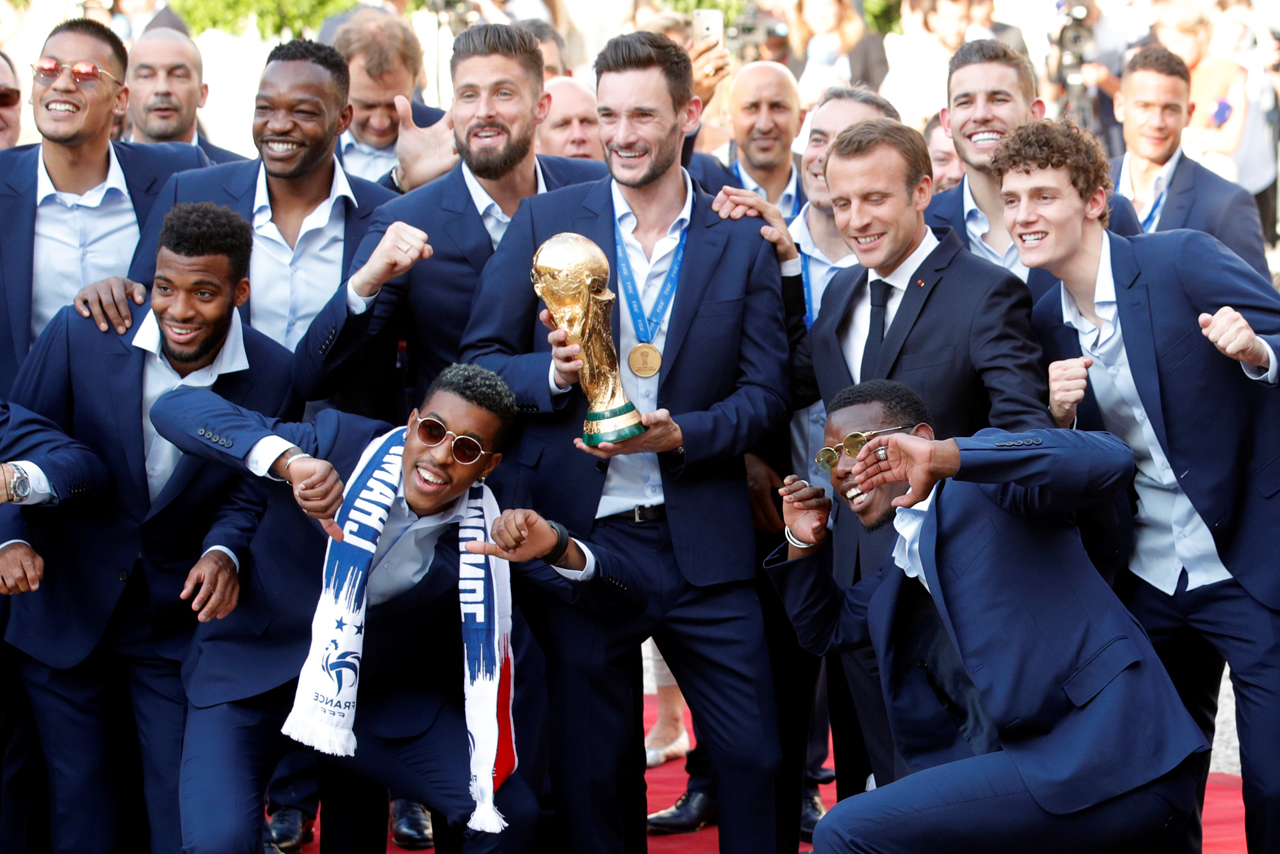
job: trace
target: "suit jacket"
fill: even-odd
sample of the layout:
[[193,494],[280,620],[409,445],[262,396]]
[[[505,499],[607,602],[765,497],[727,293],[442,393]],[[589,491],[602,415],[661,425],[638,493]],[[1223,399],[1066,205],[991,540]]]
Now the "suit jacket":
[[[430,107],[417,101],[410,102],[412,116],[416,126],[423,128],[432,126],[444,116],[444,111],[434,107]],[[374,182],[398,195],[400,191],[390,177],[390,169],[387,173]],[[340,143],[335,149],[335,154],[339,162],[344,164],[342,148]]]
[[[909,286],[885,335],[877,370],[862,379],[890,379],[906,383],[922,397],[933,416],[938,437],[968,436],[989,425],[1017,431],[1054,426],[1046,408],[1047,382],[1039,361],[1039,348],[1030,329],[1030,296],[1020,281],[1006,270],[964,251],[955,231],[934,229],[940,243],[916,271],[917,285]],[[866,289],[867,271],[859,265],[837,273],[826,290],[818,317],[797,354],[794,375],[795,405],[804,407],[819,397],[829,405],[841,389],[854,385],[841,340],[855,301]],[[838,506],[836,516],[837,580],[850,584],[856,562],[865,570],[879,566],[891,536],[866,532],[856,517]],[[873,547],[868,555],[859,555],[861,549]]]
[[[483,271],[493,252],[492,242],[468,191],[460,164],[447,174],[381,207],[348,270],[348,277],[364,265],[391,224],[399,220],[425,231],[434,252],[431,258],[417,263],[408,273],[387,282],[364,314],[350,315],[347,306],[347,288],[341,287],[315,321],[298,347],[294,381],[298,392],[308,399],[327,398],[337,383],[350,376],[352,358],[380,341],[406,339],[409,372],[406,381],[409,409],[420,403],[430,382],[445,367],[459,360],[461,335],[471,313],[472,299]],[[538,156],[548,192],[608,174],[602,163],[566,158]],[[527,268],[521,281],[528,282]]]
[[[756,564],[742,453],[752,448],[769,429],[784,423],[789,411],[786,378],[788,351],[778,261],[754,222],[723,220],[710,208],[712,197],[695,189],[685,255],[673,302],[659,378],[657,407],[668,409],[683,431],[683,452],[658,455],[671,534],[681,572],[698,586],[752,578]],[[463,358],[500,373],[515,392],[519,409],[525,414],[523,435],[506,457],[515,463],[502,478],[517,478],[516,495],[532,494],[532,505],[575,530],[591,529],[609,466],[576,448],[571,440],[580,434],[589,402],[578,386],[553,399],[549,389],[550,349],[538,315],[542,305],[527,279],[535,249],[558,232],[575,232],[594,241],[611,261],[616,257],[611,178],[523,200],[497,252],[486,266],[463,341]],[[612,316],[613,339],[619,340],[620,306],[615,298]],[[610,263],[610,288],[618,294],[615,265]],[[708,508],[714,508],[716,525],[706,525]]]
[[[258,513],[243,500],[232,500],[239,479],[231,472],[187,455],[180,459],[164,489],[152,503],[149,495],[142,424],[144,351],[131,344],[148,306],[133,306],[134,326],[123,336],[101,333],[95,324],[67,306],[51,321],[15,382],[12,400],[46,417],[99,455],[109,467],[117,490],[111,502],[0,510],[0,541],[25,538],[45,560],[48,572],[39,590],[13,599],[5,640],[53,668],[69,668],[84,660],[98,643],[132,572],[144,570],[150,595],[153,636],[162,655],[181,661],[196,623],[190,604],[178,598],[188,572],[208,547],[221,544],[244,556]],[[212,388],[249,408],[279,413],[289,404],[289,353],[260,334],[246,327],[244,345],[251,369],[221,376]]]
[[[1265,278],[1271,279],[1265,255],[1265,244],[1257,206],[1252,196],[1240,186],[1217,175],[1183,153],[1169,182],[1166,201],[1156,228],[1158,232],[1186,229],[1201,231],[1214,237],[1233,251]],[[1111,177],[1114,185],[1119,182],[1123,157],[1111,159]]]
[[232,151],[216,146],[202,135],[197,138],[197,145],[204,151],[210,162],[214,165],[237,162],[242,162],[248,159]]
[[[684,163],[690,175],[704,191],[714,198],[724,186],[729,186],[741,189],[744,185],[733,170],[723,165],[717,158],[710,154],[690,150],[685,156]],[[797,176],[796,191],[796,211],[801,210],[807,201],[799,175],[799,167],[797,162],[793,164]],[[736,157],[736,145],[731,145],[731,155]]]
[[[4,222],[5,236],[0,253],[0,290],[5,296],[0,302],[0,397],[6,397],[31,347],[31,313],[36,200],[39,147],[35,145],[0,152],[0,222]],[[209,161],[198,148],[181,143],[141,144],[117,142],[112,144],[123,173],[141,232],[163,184],[173,173],[206,166]]]
[[[1185,493],[1212,533],[1222,563],[1252,596],[1273,610],[1280,609],[1280,580],[1271,569],[1275,530],[1280,523],[1280,459],[1273,440],[1273,425],[1280,422],[1280,393],[1245,376],[1239,364],[1218,351],[1201,332],[1197,315],[1230,305],[1243,314],[1257,334],[1280,354],[1280,298],[1266,280],[1217,240],[1200,232],[1182,230],[1144,235],[1130,239],[1110,237],[1112,266],[1117,296],[1117,315],[1135,385],[1159,442]],[[1048,362],[1081,356],[1077,332],[1063,323],[1059,284],[1036,305],[1033,323]],[[1104,430],[1100,409],[1090,386],[1077,411],[1081,430]],[[1118,535],[1122,558],[1132,552],[1132,515],[1121,513]]]
[[[269,598],[271,623],[262,629],[236,624],[232,617],[200,626],[198,663],[186,676],[188,695],[198,707],[253,696],[296,678],[309,649],[313,611],[321,592],[321,578],[327,538],[319,526],[299,509],[287,484],[261,481],[268,489],[267,509],[248,550],[249,575],[255,585],[254,594]],[[414,589],[369,610],[362,672],[360,719],[388,737],[416,735],[429,727],[443,699],[462,696],[459,664],[463,661],[458,599],[458,543],[455,529],[441,535],[430,571]],[[312,455],[329,461],[349,480],[369,442],[391,430],[392,425],[333,410],[320,411],[312,423],[286,423],[239,407],[207,390],[183,388],[164,395],[152,410],[157,430],[187,453],[240,469],[256,441],[271,435],[281,436]],[[539,560],[513,566],[513,587],[528,582],[550,589],[566,600],[609,613],[637,613],[648,603],[628,561],[596,549],[598,573],[586,582],[572,584]]]
[[[1101,493],[1122,489],[1133,473],[1133,451],[1112,435],[1050,429],[1014,434],[989,429],[959,442],[962,464],[956,477],[942,482],[922,525],[919,548],[925,578],[945,629],[997,730],[999,741],[1041,807],[1054,815],[1076,812],[1146,784],[1175,768],[1190,754],[1208,749],[1144,632],[1091,566],[1069,514]],[[896,748],[914,771],[975,755],[935,695],[922,668],[894,666],[902,636],[894,627],[909,615],[899,605],[907,585],[916,585],[889,556],[878,574],[840,592],[826,567],[832,552],[824,547],[822,553],[791,562],[778,552],[766,563],[804,647],[817,654],[873,646]]]
[[[969,235],[964,224],[963,183],[934,196],[925,212],[926,222],[933,228],[949,227],[953,229],[965,249],[970,249]],[[1108,192],[1108,207],[1110,214],[1108,229],[1115,234],[1130,236],[1142,233],[1140,223],[1131,203],[1125,197]],[[1058,280],[1045,269],[1032,268],[1026,283],[1032,294],[1033,302],[1043,296]]]

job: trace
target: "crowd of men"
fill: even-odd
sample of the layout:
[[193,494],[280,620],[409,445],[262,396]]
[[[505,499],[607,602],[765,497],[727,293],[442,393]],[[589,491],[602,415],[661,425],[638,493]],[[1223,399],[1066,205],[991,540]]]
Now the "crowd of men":
[[[1092,131],[1045,116],[1026,57],[995,38],[959,45],[946,68],[947,106],[924,134],[901,123],[894,104],[864,87],[831,87],[809,113],[802,156],[791,155],[805,117],[793,72],[771,61],[746,64],[728,87],[729,161],[695,150],[704,107],[688,52],[661,33],[618,35],[594,59],[595,87],[564,76],[554,29],[486,23],[460,33],[450,61],[454,104],[447,115],[414,101],[423,51],[399,17],[361,10],[325,44],[295,39],[271,51],[253,104],[254,161],[213,146],[195,126],[207,90],[196,45],[175,29],[150,29],[127,50],[110,29],[84,18],[59,23],[44,42],[30,95],[40,142],[0,152],[0,670],[0,850],[243,854],[298,849],[323,803],[326,854],[385,851],[388,821],[401,845],[453,851],[643,852],[647,836],[718,825],[722,852],[790,854],[804,833],[821,852],[1197,852],[1219,685],[1227,663],[1235,686],[1249,852],[1280,848],[1280,591],[1268,542],[1280,518],[1280,458],[1265,437],[1276,416],[1280,314],[1253,196],[1193,161],[1179,141],[1195,108],[1187,63],[1155,44],[1128,59],[1115,101],[1128,152],[1109,162]],[[558,325],[529,282],[538,247],[567,231],[593,241],[609,262],[607,305],[621,386],[646,428],[628,439],[586,443],[585,346]],[[640,647],[652,637],[687,699],[697,731],[688,790],[671,808],[646,817]],[[806,822],[815,687],[824,669],[840,803]],[[0,53],[0,147],[17,139],[16,78]],[[131,138],[112,142],[112,124],[128,113]]]

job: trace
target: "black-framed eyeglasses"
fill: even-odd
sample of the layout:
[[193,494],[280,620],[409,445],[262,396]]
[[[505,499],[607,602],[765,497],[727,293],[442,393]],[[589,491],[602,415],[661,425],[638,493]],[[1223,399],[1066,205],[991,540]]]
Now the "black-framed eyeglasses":
[[21,94],[20,89],[4,86],[0,86],[0,108],[7,108],[15,106],[20,102]]
[[70,63],[63,63],[53,57],[43,57],[31,66],[36,80],[43,85],[51,85],[60,77],[63,71],[69,69],[76,84],[83,88],[96,84],[103,75],[118,84],[121,80],[91,61],[83,60]]
[[477,440],[469,436],[460,436],[447,429],[444,423],[432,416],[422,416],[417,419],[416,427],[419,439],[428,447],[438,446],[449,436],[454,436],[451,449],[454,460],[462,465],[471,465],[493,452],[485,451]]
[[850,457],[856,457],[871,438],[884,434],[913,429],[915,425],[905,425],[896,427],[867,432],[852,432],[844,437],[841,448],[824,447],[817,454],[814,462],[825,471],[830,472],[835,468],[839,461],[841,450]]

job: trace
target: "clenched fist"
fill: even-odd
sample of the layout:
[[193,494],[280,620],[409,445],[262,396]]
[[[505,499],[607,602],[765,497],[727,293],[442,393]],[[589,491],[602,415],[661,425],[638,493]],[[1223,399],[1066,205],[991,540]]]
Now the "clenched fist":
[[366,298],[376,295],[387,281],[408,271],[419,261],[431,257],[433,249],[427,242],[428,237],[426,233],[405,223],[396,221],[389,226],[368,260],[350,279],[349,284],[356,294]]
[[1088,370],[1094,362],[1090,357],[1078,357],[1051,363],[1049,370],[1049,391],[1050,411],[1058,427],[1065,428],[1070,427],[1075,420],[1078,405],[1084,398],[1088,383]]

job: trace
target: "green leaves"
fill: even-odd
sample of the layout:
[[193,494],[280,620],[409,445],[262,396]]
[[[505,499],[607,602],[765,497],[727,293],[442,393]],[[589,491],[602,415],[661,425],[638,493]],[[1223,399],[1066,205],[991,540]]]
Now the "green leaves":
[[236,34],[242,33],[252,17],[256,16],[257,28],[265,39],[288,32],[300,36],[305,28],[318,31],[323,19],[356,5],[350,0],[173,0],[171,6],[187,23],[193,35],[208,29],[217,29]]

